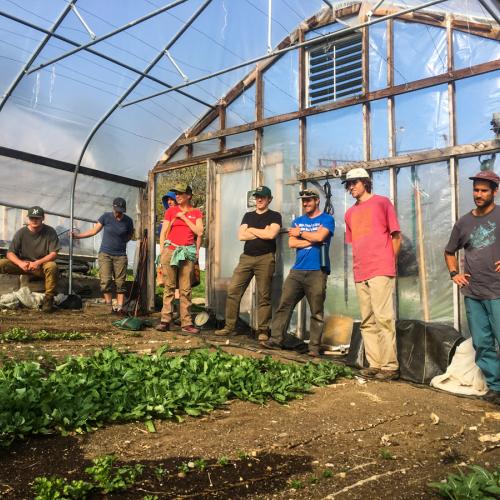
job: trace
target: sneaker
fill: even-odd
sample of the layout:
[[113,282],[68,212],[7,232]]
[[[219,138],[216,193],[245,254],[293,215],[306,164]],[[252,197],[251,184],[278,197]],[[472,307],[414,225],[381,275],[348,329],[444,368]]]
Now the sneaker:
[[192,325],[187,325],[189,326],[182,327],[182,332],[193,334],[197,334],[201,331],[200,330]]
[[224,328],[216,330],[215,330],[214,334],[217,336],[228,336],[232,334],[233,332],[233,330],[225,327]]
[[54,298],[51,296],[45,296],[42,303],[42,311],[45,313],[51,313],[55,310],[54,305]]
[[375,377],[379,372],[380,374],[380,370],[379,368],[369,367],[370,368],[361,369],[360,372],[359,372],[362,377],[371,378]]
[[272,338],[269,338],[267,341],[261,342],[261,345],[266,348],[269,349],[274,350],[278,350],[282,349],[282,344],[276,341]]
[[267,330],[258,330],[257,333],[257,338],[259,342],[265,342],[269,340],[269,334]]
[[156,330],[162,332],[170,331],[169,330],[170,324],[167,322],[161,322],[156,326]]
[[390,380],[395,380],[399,379],[400,374],[399,370],[381,370],[373,377],[377,380],[389,381]]
[[494,404],[499,405],[500,405],[500,391],[496,391],[492,389],[489,389],[487,393],[483,396],[483,399]]

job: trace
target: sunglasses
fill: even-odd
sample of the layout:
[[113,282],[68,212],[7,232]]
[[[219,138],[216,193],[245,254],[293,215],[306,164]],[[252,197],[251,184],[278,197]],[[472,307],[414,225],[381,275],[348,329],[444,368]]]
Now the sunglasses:
[[304,196],[317,198],[317,193],[314,192],[309,190],[302,190],[300,191],[299,192],[299,196],[303,197]]

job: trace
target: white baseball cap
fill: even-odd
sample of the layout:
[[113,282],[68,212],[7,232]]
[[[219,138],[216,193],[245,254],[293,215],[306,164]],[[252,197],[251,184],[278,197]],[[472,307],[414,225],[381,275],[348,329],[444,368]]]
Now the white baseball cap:
[[362,168],[356,168],[349,170],[346,174],[345,181],[342,181],[343,184],[350,180],[366,178],[369,179],[370,177],[369,173],[364,169]]

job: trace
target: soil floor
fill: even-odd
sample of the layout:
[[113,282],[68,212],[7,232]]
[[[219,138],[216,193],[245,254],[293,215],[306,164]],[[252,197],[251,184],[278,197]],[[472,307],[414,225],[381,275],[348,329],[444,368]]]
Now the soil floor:
[[[500,432],[500,408],[480,399],[461,397],[401,381],[391,382],[368,381],[355,377],[315,390],[301,399],[282,406],[273,402],[263,406],[237,401],[199,418],[188,417],[182,423],[155,421],[156,432],[150,434],[142,422],[108,426],[89,434],[30,438],[0,451],[0,497],[11,499],[33,498],[30,486],[36,476],[58,476],[70,479],[87,478],[84,471],[94,457],[115,453],[120,464],[144,464],[144,473],[131,489],[108,497],[139,499],[152,495],[162,498],[288,498],[392,499],[439,498],[427,485],[473,463],[491,469],[500,465],[500,444],[483,438]],[[262,351],[257,342],[244,336],[221,340],[209,330],[195,336],[176,331],[161,333],[149,328],[137,333],[120,330],[111,325],[113,318],[103,305],[88,303],[83,312],[61,311],[48,315],[26,310],[0,313],[0,331],[20,326],[35,331],[76,331],[91,334],[87,339],[70,341],[2,342],[0,352],[7,357],[17,359],[63,358],[68,355],[88,353],[105,346],[142,353],[152,352],[167,342],[172,348],[189,349],[199,346],[220,346],[229,352],[246,356],[272,355],[288,362],[306,362],[305,357],[291,352]],[[179,476],[179,467],[203,458],[204,465]]]

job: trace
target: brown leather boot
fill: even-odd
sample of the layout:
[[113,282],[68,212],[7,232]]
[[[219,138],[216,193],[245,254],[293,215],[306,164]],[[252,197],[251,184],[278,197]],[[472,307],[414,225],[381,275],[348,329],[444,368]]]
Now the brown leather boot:
[[54,305],[54,297],[46,295],[43,300],[42,304],[42,308],[41,308],[44,313],[51,313],[55,310]]

